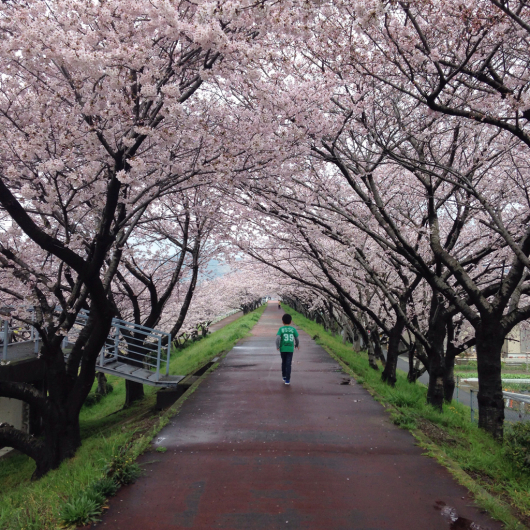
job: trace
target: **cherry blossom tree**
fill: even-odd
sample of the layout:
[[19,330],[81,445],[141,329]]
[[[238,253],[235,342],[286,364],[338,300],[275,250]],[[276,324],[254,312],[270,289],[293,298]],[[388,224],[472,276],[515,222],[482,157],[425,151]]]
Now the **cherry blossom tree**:
[[[1,155],[0,203],[3,216],[10,224],[1,235],[2,270],[25,285],[23,305],[36,305],[36,324],[42,339],[41,355],[46,365],[47,393],[41,393],[29,385],[0,383],[0,395],[27,401],[43,419],[44,438],[35,439],[7,426],[0,427],[0,444],[16,447],[36,460],[38,477],[73,455],[80,442],[78,412],[93,383],[95,360],[109,331],[114,311],[110,293],[126,244],[151,204],[175,190],[209,180],[220,165],[223,146],[214,132],[216,120],[211,99],[193,97],[207,79],[219,74],[221,65],[237,59],[238,50],[252,47],[252,32],[248,9],[239,14],[231,2],[223,3],[222,16],[218,2],[205,2],[198,6],[188,1],[158,4],[140,0],[131,4],[115,1],[96,3],[59,1],[52,4],[3,2],[0,17],[2,36],[0,43],[0,115],[4,148]],[[60,344],[82,307],[90,309],[90,317],[66,362]],[[39,274],[44,263],[47,272]]]
[[[262,299],[275,288],[275,283],[270,279],[270,274],[265,267],[256,267],[255,263],[244,263],[238,260],[236,269],[233,265],[232,270],[223,276],[212,279],[206,279],[198,284],[195,293],[178,337],[184,342],[191,336],[200,334],[206,335],[212,322],[232,312],[240,310],[245,313],[258,307],[262,304]],[[180,311],[177,303],[175,311]]]
[[[220,252],[214,232],[220,228],[213,218],[219,201],[214,200],[212,190],[199,188],[189,190],[172,194],[160,200],[144,218],[134,237],[135,245],[130,244],[122,260],[122,265],[116,274],[114,295],[119,317],[143,326],[153,328],[163,319],[168,305],[174,304],[173,295],[180,301],[178,314],[173,314],[174,323],[165,323],[172,336],[178,336],[187,314],[194,294],[200,272],[205,270],[209,261]],[[142,348],[137,348],[139,339],[133,335],[128,337],[130,362],[142,366],[146,344],[141,344]],[[143,397],[143,384],[127,381],[125,407]]]
[[[528,265],[528,230],[517,219],[526,218],[526,173],[520,161],[527,147],[525,109],[527,48],[525,44],[526,4],[478,1],[464,8],[460,2],[437,4],[429,1],[416,3],[368,1],[322,3],[316,11],[296,2],[286,5],[267,48],[257,63],[284,73],[273,77],[265,71],[248,92],[267,100],[268,114],[258,118],[269,127],[276,118],[275,137],[305,133],[308,149],[335,170],[357,196],[354,203],[340,205],[344,218],[372,237],[383,251],[395,253],[433,289],[431,336],[442,310],[448,310],[438,333],[446,334],[455,311],[462,314],[474,328],[479,367],[479,424],[496,436],[502,436],[503,406],[500,378],[500,348],[509,329],[529,316],[526,297]],[[422,201],[411,219],[396,199],[402,189],[413,190]],[[301,104],[299,94],[314,95],[309,105]],[[465,149],[460,138],[474,138],[470,149]],[[511,185],[498,187],[506,171]],[[278,41],[282,50],[271,56],[270,51]],[[274,88],[274,96],[267,99],[266,85]],[[324,184],[311,193],[326,193]],[[336,190],[331,202],[340,203]],[[300,160],[309,155],[300,149]]]

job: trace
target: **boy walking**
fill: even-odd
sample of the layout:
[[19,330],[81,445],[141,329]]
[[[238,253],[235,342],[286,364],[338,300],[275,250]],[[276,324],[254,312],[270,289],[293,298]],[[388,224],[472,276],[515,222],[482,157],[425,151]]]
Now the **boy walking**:
[[291,315],[285,313],[282,318],[283,326],[279,328],[276,338],[276,346],[278,351],[279,349],[282,359],[282,376],[285,384],[290,386],[291,368],[293,355],[295,347],[299,349],[299,339],[297,330],[292,326],[290,326],[292,319]]

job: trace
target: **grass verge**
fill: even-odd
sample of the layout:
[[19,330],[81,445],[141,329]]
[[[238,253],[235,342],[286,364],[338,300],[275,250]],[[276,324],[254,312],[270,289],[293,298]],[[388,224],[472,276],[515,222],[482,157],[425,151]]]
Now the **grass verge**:
[[[502,382],[503,390],[510,392],[520,393],[521,392],[528,392],[530,389],[530,383],[522,382],[520,380],[530,380],[530,375],[528,372],[522,373],[508,373],[502,372]],[[455,377],[459,377],[461,379],[474,378],[478,378],[478,372],[459,372],[455,371]],[[468,383],[473,387],[478,389],[478,382]]]
[[[514,381],[524,379],[530,379],[530,373],[505,374],[503,371],[502,375],[503,379],[508,379]],[[458,376],[464,378],[478,378],[478,371],[468,372],[454,371],[455,377]]]
[[[147,449],[152,439],[178,410],[182,403],[195,389],[200,380],[171,408],[161,413],[153,411],[156,389],[145,386],[146,394],[145,399],[126,410],[122,409],[125,398],[125,380],[115,377],[109,377],[109,381],[115,390],[93,406],[83,407],[80,417],[83,442],[75,457],[67,461],[38,481],[32,483],[31,476],[35,468],[34,461],[22,454],[12,454],[0,460],[0,529],[5,530],[34,530],[55,529],[64,524],[61,514],[67,505],[73,505],[85,496],[92,486],[104,477],[109,466],[119,460],[130,463],[140,454]],[[186,348],[172,353],[169,373],[186,375],[216,356],[231,349],[236,342],[247,335],[259,319],[264,310],[263,306]]]
[[293,322],[306,332],[329,353],[371,393],[373,397],[387,408],[394,424],[411,431],[428,455],[433,457],[448,469],[458,481],[472,492],[478,505],[485,509],[495,518],[501,521],[511,530],[521,530],[530,525],[530,474],[520,469],[506,456],[502,445],[469,421],[469,408],[455,401],[444,407],[443,413],[438,411],[426,403],[426,387],[421,384],[409,384],[404,372],[398,371],[396,384],[394,389],[381,381],[381,372],[369,368],[367,355],[353,352],[351,344],[343,344],[341,338],[325,331],[322,326],[306,318],[285,305],[284,309],[293,316]]
[[[503,373],[528,372],[528,366],[524,362],[516,364],[512,363],[501,362],[501,366]],[[477,365],[476,361],[470,360],[469,361],[457,362],[455,369],[455,371],[462,372],[477,372]]]

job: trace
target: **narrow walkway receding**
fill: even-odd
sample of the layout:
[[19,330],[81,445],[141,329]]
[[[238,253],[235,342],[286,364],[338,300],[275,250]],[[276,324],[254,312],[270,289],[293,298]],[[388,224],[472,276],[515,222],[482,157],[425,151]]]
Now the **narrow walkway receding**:
[[433,460],[424,456],[411,434],[394,426],[381,406],[359,385],[340,384],[346,379],[338,364],[304,332],[300,331],[301,351],[295,351],[291,386],[284,386],[274,340],[283,313],[271,303],[254,329],[251,337],[240,342],[187,400],[179,413],[159,435],[157,444],[168,449],[166,453],[148,453],[139,460],[147,472],[134,485],[123,488],[110,503],[110,508],[98,527],[127,530],[227,529],[256,530],[289,529],[340,530],[400,530],[500,529],[501,525],[482,513],[473,503],[466,489],[456,484],[447,471]]

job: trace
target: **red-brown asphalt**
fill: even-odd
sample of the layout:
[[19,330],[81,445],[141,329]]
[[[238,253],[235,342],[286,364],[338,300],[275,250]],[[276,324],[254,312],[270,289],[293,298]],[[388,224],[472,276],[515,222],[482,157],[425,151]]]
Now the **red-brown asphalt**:
[[229,529],[252,530],[286,529],[345,530],[413,529],[430,530],[503,528],[474,505],[466,489],[456,484],[445,469],[422,453],[411,434],[393,425],[382,407],[359,385],[340,385],[345,378],[337,363],[305,333],[300,330],[301,350],[295,352],[291,387],[285,386],[281,380],[280,357],[273,344],[282,313],[272,302],[248,338],[241,341],[185,402],[180,411],[160,433],[153,445],[168,448],[166,453],[150,452],[138,460],[146,472],[135,484],[121,489],[98,527],[126,530]]

